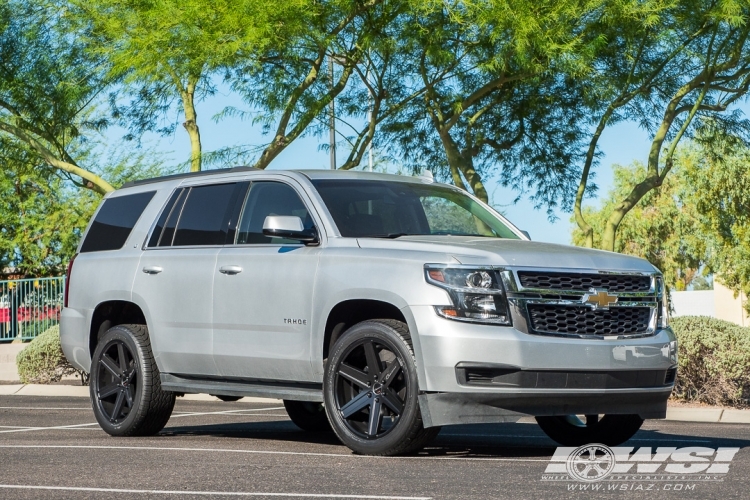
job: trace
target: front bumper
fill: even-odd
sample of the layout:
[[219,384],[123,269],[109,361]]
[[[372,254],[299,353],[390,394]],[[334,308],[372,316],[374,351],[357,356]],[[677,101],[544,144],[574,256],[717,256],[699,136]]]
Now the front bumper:
[[[419,338],[419,352],[422,372],[420,404],[427,426],[457,423],[498,422],[517,420],[523,415],[614,414],[638,414],[645,418],[665,418],[666,403],[673,387],[676,359],[673,354],[675,337],[670,329],[660,329],[651,337],[613,340],[569,338],[527,334],[513,328],[457,322],[439,317],[431,306],[410,307]],[[466,377],[466,367],[476,368],[487,377]]]

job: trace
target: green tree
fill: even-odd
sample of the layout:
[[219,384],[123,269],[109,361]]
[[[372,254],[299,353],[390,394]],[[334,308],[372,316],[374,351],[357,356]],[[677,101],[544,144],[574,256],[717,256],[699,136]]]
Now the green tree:
[[[737,113],[725,113],[736,102],[745,97],[750,87],[749,4],[741,0],[712,1],[691,0],[664,4],[665,8],[655,13],[645,11],[644,22],[620,26],[613,25],[606,33],[610,46],[597,57],[591,77],[580,86],[589,104],[595,126],[589,144],[574,206],[575,221],[583,234],[580,244],[611,250],[618,248],[617,239],[619,228],[625,217],[646,195],[663,184],[674,165],[677,148],[683,139],[692,137],[709,121],[718,127],[733,129],[742,124]],[[620,199],[611,205],[605,221],[598,229],[586,217],[583,202],[588,192],[591,168],[596,163],[598,140],[606,127],[623,120],[637,121],[652,135],[651,147],[642,176],[634,179],[629,189],[622,191]]]
[[[691,182],[688,176],[688,165],[680,167],[657,188],[643,196],[620,225],[615,251],[644,258],[648,260],[663,272],[669,288],[680,291],[685,290],[700,277],[700,272],[707,261],[707,241],[691,192]],[[646,167],[637,162],[628,167],[614,166],[614,186],[598,208],[585,207],[583,214],[593,229],[595,247],[601,243],[596,239],[601,237],[612,210],[631,189],[632,184],[645,175]],[[589,235],[576,226],[573,232],[573,243],[582,246]],[[681,165],[687,162],[687,158],[695,154],[692,149],[677,155]]]
[[10,0],[0,4],[0,138],[3,142],[3,149],[21,149],[23,155],[34,154],[39,162],[47,165],[77,184],[100,193],[111,191],[112,187],[87,160],[82,153],[88,149],[91,136],[99,133],[108,124],[96,111],[96,104],[109,82],[101,70],[103,61],[87,52],[79,34],[68,30],[62,6],[55,2],[42,4],[20,0]]
[[203,153],[196,106],[199,101],[214,92],[214,79],[223,72],[242,67],[256,67],[260,62],[261,55],[288,45],[300,31],[305,30],[317,5],[303,0],[218,0],[207,2],[200,0],[167,0],[155,2],[146,0],[72,0],[79,28],[91,34],[89,41],[96,57],[106,58],[110,66],[110,76],[121,84],[120,91],[111,97],[115,117],[137,137],[147,130],[168,134],[174,131],[174,122],[164,123],[177,103],[184,119],[183,126],[190,139],[190,171],[198,171],[202,169]]
[[711,136],[704,142],[699,150],[680,158],[680,168],[686,171],[687,202],[695,206],[700,218],[700,229],[706,240],[708,248],[708,266],[718,279],[737,292],[742,291],[750,295],[750,168],[750,146],[730,136]]

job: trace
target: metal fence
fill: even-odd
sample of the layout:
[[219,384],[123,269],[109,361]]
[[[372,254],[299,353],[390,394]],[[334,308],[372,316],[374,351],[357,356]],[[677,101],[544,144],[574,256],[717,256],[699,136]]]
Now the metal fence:
[[56,278],[43,278],[0,281],[0,342],[11,341],[17,339],[28,340],[32,339],[49,328],[59,323],[59,319],[63,304],[64,286],[64,277]]

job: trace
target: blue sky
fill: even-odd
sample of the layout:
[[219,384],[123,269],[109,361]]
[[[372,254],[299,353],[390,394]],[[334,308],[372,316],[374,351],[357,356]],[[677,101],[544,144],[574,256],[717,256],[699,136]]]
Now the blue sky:
[[[203,150],[207,152],[230,146],[243,144],[258,145],[268,142],[269,136],[262,135],[260,127],[239,119],[227,118],[216,123],[211,118],[226,106],[243,107],[235,95],[220,91],[197,105],[198,119],[201,132]],[[565,244],[569,244],[571,231],[570,214],[557,211],[557,221],[549,222],[545,208],[536,210],[526,196],[514,205],[510,203],[518,194],[510,188],[503,188],[490,180],[487,187],[494,205],[519,227],[528,231],[534,240]],[[600,146],[603,154],[597,172],[596,180],[600,194],[606,194],[612,183],[612,164],[628,164],[634,160],[645,160],[650,146],[649,135],[633,123],[620,123],[604,132],[600,140]],[[305,137],[294,142],[271,163],[270,169],[285,169],[330,168],[328,152],[319,150],[320,141],[327,141],[327,135],[321,138]],[[168,137],[152,136],[145,138],[147,143],[176,163],[185,162],[188,156],[189,144],[187,134],[182,127],[178,127],[174,134]],[[109,140],[117,138],[118,130],[108,132]],[[597,204],[598,200],[590,199],[586,203]]]

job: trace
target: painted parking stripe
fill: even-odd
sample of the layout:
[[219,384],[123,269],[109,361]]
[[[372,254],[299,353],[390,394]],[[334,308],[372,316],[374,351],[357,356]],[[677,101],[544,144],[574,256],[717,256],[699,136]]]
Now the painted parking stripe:
[[264,455],[286,455],[301,456],[347,458],[365,460],[363,459],[396,460],[446,460],[479,461],[522,462],[539,462],[548,463],[549,459],[502,458],[490,457],[470,457],[461,455],[443,456],[417,456],[395,457],[383,457],[338,453],[301,452],[283,451],[261,450],[228,449],[204,448],[172,447],[128,446],[88,445],[10,445],[0,444],[0,449],[84,449],[123,450],[134,451],[138,450],[151,451],[181,451],[192,452],[249,454]]
[[398,496],[386,496],[339,494],[288,493],[274,492],[239,492],[205,491],[163,490],[120,489],[110,488],[78,487],[26,485],[6,485],[0,484],[0,488],[9,489],[18,489],[37,490],[83,492],[110,493],[142,494],[151,495],[180,495],[203,496],[222,496],[300,498],[329,498],[352,499],[395,500],[431,500],[431,497]]
[[0,433],[28,432],[30,431],[47,430],[72,429],[82,427],[93,426],[100,425],[95,422],[93,423],[79,424],[62,426],[42,427],[28,427],[17,429],[8,430],[4,430],[0,431]]
[[176,415],[172,415],[171,418],[175,418],[191,416],[213,415],[230,414],[238,413],[243,412],[245,413],[250,412],[260,412],[276,410],[284,409],[284,407],[270,407],[272,408],[254,409],[248,409],[228,410],[212,412],[201,412],[183,413]]

